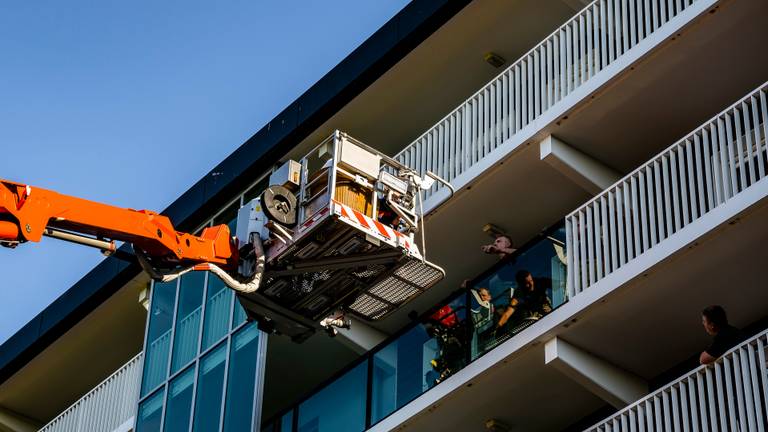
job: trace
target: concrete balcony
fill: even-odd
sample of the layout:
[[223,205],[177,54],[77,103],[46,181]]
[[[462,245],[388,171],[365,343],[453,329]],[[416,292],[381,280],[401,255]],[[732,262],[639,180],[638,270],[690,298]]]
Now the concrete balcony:
[[[763,268],[756,264],[768,258],[762,246],[768,238],[765,222],[768,209],[768,147],[766,143],[768,84],[763,84],[566,217],[569,301],[376,425],[371,430],[419,430],[428,426],[470,428],[495,418],[522,430],[564,430],[606,407],[621,408],[643,396],[654,381],[698,353],[707,343],[698,318],[702,308],[710,304],[724,304],[736,326],[744,327],[764,319],[767,300],[763,287]],[[558,416],[546,415],[555,406]]]
[[768,331],[764,331],[724,354],[712,365],[700,367],[682,376],[590,428],[586,432],[675,430],[696,431],[764,431],[768,425],[768,405],[764,405],[768,397],[768,370],[766,362],[766,349],[768,345]]
[[126,432],[133,429],[135,415],[138,399],[144,353],[140,353],[106,379],[42,428],[40,432]]

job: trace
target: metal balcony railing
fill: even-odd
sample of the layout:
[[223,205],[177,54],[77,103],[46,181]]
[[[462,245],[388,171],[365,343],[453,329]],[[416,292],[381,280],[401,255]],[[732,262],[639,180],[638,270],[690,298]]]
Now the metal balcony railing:
[[41,429],[41,432],[113,432],[121,426],[129,425],[131,427],[138,399],[143,359],[143,353],[139,353],[119,369]]
[[713,118],[608,189],[566,217],[569,294],[575,296],[701,218],[747,189],[756,185],[765,177],[768,165],[766,139],[768,135],[768,106],[767,102],[768,82]]
[[768,369],[766,365],[766,348],[768,344],[768,329],[725,354],[712,365],[699,367],[586,430],[592,432],[625,431],[765,431],[768,426],[766,416],[768,412]]
[[[703,0],[596,0],[586,7],[412,143],[395,156],[396,160],[422,173],[429,170],[450,181],[466,172],[511,137],[533,123],[547,111],[625,55],[638,44],[644,41],[694,5],[714,2]],[[440,184],[425,193],[427,198],[444,186]]]

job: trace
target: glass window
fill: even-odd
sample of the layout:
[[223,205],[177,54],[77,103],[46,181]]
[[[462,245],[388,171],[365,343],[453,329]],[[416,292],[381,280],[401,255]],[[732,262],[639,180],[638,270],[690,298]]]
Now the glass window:
[[[372,423],[376,423],[391,413],[405,405],[433,385],[435,380],[433,367],[430,362],[436,357],[430,338],[424,326],[419,325],[410,330],[375,354],[373,358],[372,403]],[[424,356],[426,346],[428,356]]]
[[154,283],[152,290],[152,302],[149,317],[149,326],[145,351],[146,353],[144,365],[142,388],[141,394],[144,395],[165,380],[166,376],[171,339],[171,331],[176,295],[176,281],[167,283]]
[[247,317],[246,312],[236,297],[235,299],[232,328],[236,328],[239,325],[246,321]]
[[253,403],[258,352],[258,341],[259,331],[255,324],[249,324],[233,336],[232,340],[228,373],[225,417],[223,430],[232,432],[249,430],[252,423]]
[[293,432],[293,426],[294,412],[295,411],[291,410],[283,416],[280,420],[280,427],[279,432]]
[[355,367],[301,404],[298,411],[298,432],[328,432],[343,431],[350,432],[363,431],[365,427],[367,382],[367,361]]
[[176,322],[173,346],[172,368],[171,373],[175,372],[192,360],[197,353],[203,294],[205,282],[205,272],[190,272],[181,277],[179,292],[178,311],[176,315]]
[[172,380],[169,385],[169,392],[167,400],[166,412],[163,431],[167,432],[188,432],[189,426],[191,405],[192,405],[194,377],[195,368],[192,366]]
[[227,332],[229,327],[230,309],[232,298],[232,290],[228,289],[218,277],[209,273],[206,299],[205,314],[202,346],[200,351],[204,351],[209,347],[220,340]]
[[156,432],[160,431],[162,416],[162,409],[164,393],[163,389],[161,389],[141,403],[138,409],[136,428],[136,432]]
[[194,420],[193,430],[202,432],[215,431],[219,430],[219,426],[224,379],[225,363],[227,352],[227,344],[224,342],[201,359],[199,368],[198,385],[196,396]]
[[228,225],[231,234],[235,235],[236,229],[237,217],[238,211],[240,207],[240,201],[236,200],[227,208],[213,220],[213,225],[215,226],[220,224],[224,224]]
[[255,198],[259,197],[264,190],[269,186],[269,175],[260,181],[249,189],[249,190],[245,192],[244,197],[244,203],[248,203]]

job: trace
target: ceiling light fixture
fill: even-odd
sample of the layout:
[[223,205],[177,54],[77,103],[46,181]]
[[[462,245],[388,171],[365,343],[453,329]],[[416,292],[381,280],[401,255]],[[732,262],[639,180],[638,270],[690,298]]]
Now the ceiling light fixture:
[[504,58],[497,54],[493,52],[487,52],[483,57],[486,62],[492,66],[496,68],[503,66],[506,62]]

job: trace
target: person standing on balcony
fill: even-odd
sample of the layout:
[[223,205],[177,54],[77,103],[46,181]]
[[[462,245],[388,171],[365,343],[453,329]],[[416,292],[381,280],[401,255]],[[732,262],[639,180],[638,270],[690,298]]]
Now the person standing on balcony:
[[699,361],[703,365],[712,363],[730,349],[743,341],[744,338],[740,330],[730,325],[724,308],[718,305],[713,305],[705,308],[702,312],[702,323],[706,332],[713,337],[711,345],[700,354]]

